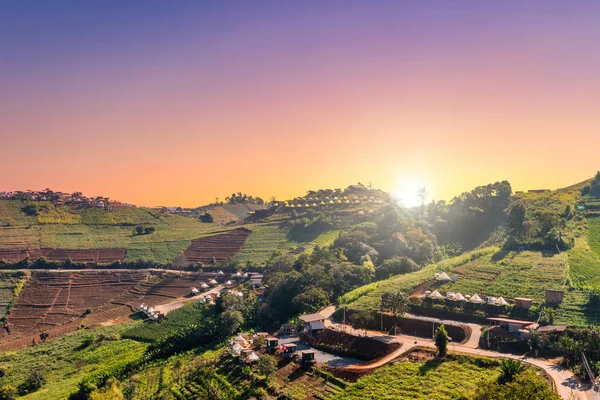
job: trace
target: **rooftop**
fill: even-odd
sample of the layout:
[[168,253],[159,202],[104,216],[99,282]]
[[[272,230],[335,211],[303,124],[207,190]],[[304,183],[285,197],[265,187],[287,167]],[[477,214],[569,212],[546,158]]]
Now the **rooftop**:
[[313,313],[315,314],[309,314],[300,316],[299,319],[304,322],[307,323],[318,321],[321,321],[326,319],[324,316],[318,313]]

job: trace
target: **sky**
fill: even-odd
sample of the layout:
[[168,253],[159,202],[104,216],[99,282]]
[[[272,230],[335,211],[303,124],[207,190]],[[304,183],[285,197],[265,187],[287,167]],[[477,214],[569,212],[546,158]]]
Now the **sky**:
[[600,2],[594,1],[366,1],[230,1],[2,0],[0,4],[0,190],[45,189],[82,192],[146,206],[169,205],[198,206],[239,191],[262,197],[284,199],[302,195],[309,189],[340,188],[359,182],[403,195],[425,185],[433,199],[448,199],[475,186],[508,179],[514,190],[563,187],[590,178],[600,167],[596,161],[600,143]]

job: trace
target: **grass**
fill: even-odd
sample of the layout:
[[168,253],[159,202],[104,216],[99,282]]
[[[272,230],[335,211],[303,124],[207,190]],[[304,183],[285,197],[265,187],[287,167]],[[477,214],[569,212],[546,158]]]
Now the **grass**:
[[[102,368],[108,368],[118,363],[122,363],[139,357],[145,349],[145,344],[129,340],[111,340],[97,341],[100,336],[115,336],[125,329],[129,329],[128,325],[108,327],[93,330],[82,330],[53,341],[30,347],[19,351],[5,352],[0,355],[0,367],[5,369],[6,373],[0,380],[0,386],[9,385],[16,387],[23,382],[30,371],[37,370],[41,372],[46,379],[46,383],[41,389],[21,398],[31,400],[37,399],[44,400],[64,399],[77,389],[78,383],[84,375],[96,372]],[[82,344],[87,337],[91,337],[93,341],[91,345],[81,349]]]
[[432,361],[428,362],[402,362],[389,365],[382,368],[367,376],[360,379],[334,398],[338,400],[389,399],[408,400],[425,400],[434,399],[439,400],[465,398],[470,398],[479,386],[487,382],[496,380],[500,374],[498,361],[494,360],[481,358],[460,357],[456,360],[451,360],[443,362]]
[[376,309],[380,306],[381,294],[389,290],[398,289],[409,291],[434,278],[434,274],[438,272],[449,271],[459,266],[481,257],[498,252],[498,248],[494,247],[489,247],[482,249],[473,251],[460,256],[445,260],[429,265],[418,271],[412,273],[400,275],[381,281],[375,282],[365,286],[356,289],[340,297],[339,303],[355,309]]
[[9,307],[18,295],[22,287],[24,281],[24,277],[17,273],[0,273],[0,317],[4,317],[8,311]]

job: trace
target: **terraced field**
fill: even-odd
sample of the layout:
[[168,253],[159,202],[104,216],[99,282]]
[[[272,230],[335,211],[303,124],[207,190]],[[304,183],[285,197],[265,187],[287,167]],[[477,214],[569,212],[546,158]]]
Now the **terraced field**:
[[40,341],[39,333],[44,332],[53,338],[78,330],[81,324],[88,326],[96,325],[109,321],[128,317],[139,304],[144,303],[155,306],[183,296],[189,293],[191,287],[196,286],[216,276],[212,274],[198,274],[180,275],[127,270],[115,271],[89,270],[91,271],[32,272],[7,318],[5,329],[0,332],[0,349],[20,348]]
[[294,248],[294,245],[287,239],[288,229],[280,228],[278,224],[273,224],[269,225],[261,225],[247,226],[253,233],[249,236],[240,252],[233,259],[243,266],[249,261],[254,265],[261,265],[271,257],[274,251],[286,252]]
[[244,228],[240,228],[218,235],[209,236],[192,240],[191,244],[183,253],[188,263],[201,263],[205,265],[210,264],[213,260],[217,263],[221,263],[232,258],[241,250],[252,231]]
[[473,295],[474,294],[494,296],[502,296],[506,298],[523,297],[532,298],[539,304],[545,301],[545,289],[561,289],[566,278],[565,260],[562,255],[544,254],[540,252],[524,252],[520,253],[510,252],[483,257],[456,268],[451,272],[459,275],[459,280],[454,283],[450,283],[440,286],[438,290],[442,292],[450,291]]

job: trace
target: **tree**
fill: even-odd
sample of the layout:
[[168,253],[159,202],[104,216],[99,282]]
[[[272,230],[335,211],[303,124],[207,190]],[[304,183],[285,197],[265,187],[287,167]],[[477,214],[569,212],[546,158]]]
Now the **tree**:
[[499,383],[508,383],[513,381],[516,375],[520,373],[523,369],[522,365],[519,361],[511,359],[506,358],[502,360],[500,368],[501,374],[499,378]]
[[408,299],[407,294],[400,290],[389,290],[391,291],[384,292],[381,297],[381,310],[384,311],[391,312],[394,317],[395,323],[397,325],[398,318],[402,316],[406,312],[408,304]]
[[146,227],[144,230],[144,234],[151,234],[155,232],[155,228],[153,227]]
[[293,298],[292,303],[299,309],[301,313],[310,313],[315,312],[331,303],[326,292],[322,289],[318,287],[312,286],[303,292],[299,294]]
[[407,257],[394,257],[385,261],[384,261],[382,265],[376,268],[375,275],[378,280],[387,279],[393,275],[403,274],[416,271],[419,269],[419,266],[411,259]]
[[361,329],[365,329],[365,336],[367,333],[367,329],[374,321],[374,317],[372,312],[368,310],[356,310],[349,315],[349,321],[352,327],[357,330]]
[[31,371],[23,383],[19,385],[18,390],[19,394],[23,395],[34,392],[41,388],[46,382],[45,377],[38,371]]
[[277,362],[274,357],[268,354],[262,354],[256,364],[258,370],[260,374],[268,378],[269,377],[276,372],[277,368]]
[[435,331],[435,344],[438,350],[438,358],[444,358],[447,354],[447,347],[449,339],[447,332],[444,325],[442,323]]
[[144,232],[144,227],[142,226],[136,226],[135,230],[138,235],[142,235]]
[[220,322],[221,332],[225,335],[231,335],[237,332],[240,327],[244,322],[243,314],[239,311],[231,310],[227,310],[220,314]]

